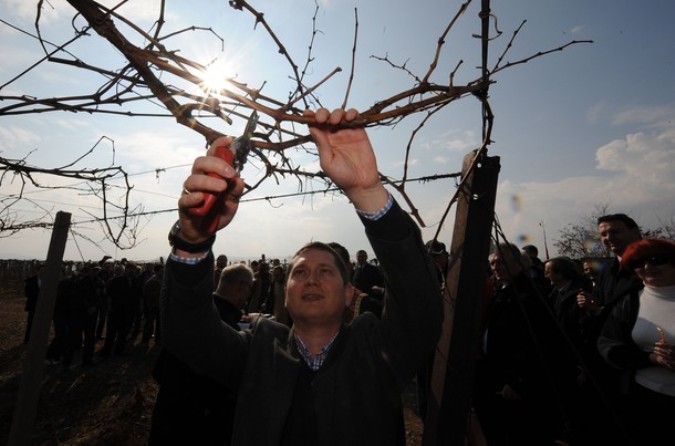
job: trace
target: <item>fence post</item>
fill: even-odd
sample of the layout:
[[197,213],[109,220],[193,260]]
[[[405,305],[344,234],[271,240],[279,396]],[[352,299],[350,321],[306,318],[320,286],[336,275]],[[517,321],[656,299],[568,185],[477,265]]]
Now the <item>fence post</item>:
[[456,216],[450,253],[451,266],[446,279],[446,288],[444,298],[444,319],[443,328],[434,359],[423,440],[423,446],[465,445],[468,417],[470,412],[475,361],[480,335],[480,322],[487,271],[491,227],[493,223],[498,174],[500,168],[499,157],[483,157],[472,172],[467,172],[476,155],[474,150],[465,156],[462,173],[463,187],[458,196]]
[[13,415],[8,446],[24,446],[30,444],[30,438],[35,421],[44,371],[48,337],[55,304],[57,288],[61,274],[61,268],[70,222],[71,214],[59,211],[56,216],[38,299],[36,310],[31,330],[30,337]]

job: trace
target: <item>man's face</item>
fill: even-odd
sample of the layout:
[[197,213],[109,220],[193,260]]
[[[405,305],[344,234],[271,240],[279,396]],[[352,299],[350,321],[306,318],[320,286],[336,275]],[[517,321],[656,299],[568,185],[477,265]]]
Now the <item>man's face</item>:
[[361,264],[365,264],[367,260],[367,253],[364,251],[358,251],[357,254],[356,259],[357,257],[357,263]]
[[350,302],[353,290],[350,284],[345,284],[333,256],[328,252],[317,249],[309,249],[296,257],[291,266],[286,286],[286,306],[294,323],[329,324],[341,324],[343,312]]
[[549,280],[552,285],[556,285],[559,279],[561,279],[553,270],[553,266],[551,262],[546,262],[544,265],[544,276]]
[[594,281],[596,274],[595,270],[593,266],[590,262],[583,262],[583,271],[585,276],[590,279]]
[[635,229],[628,229],[624,222],[616,220],[614,221],[601,222],[598,226],[598,230],[602,243],[613,253],[618,256],[622,255],[626,247],[631,243],[640,239],[639,232]]
[[518,275],[522,271],[522,267],[517,259],[514,259],[513,256],[506,252],[502,253],[496,252],[489,256],[489,264],[494,277],[499,280],[510,281],[510,278]]

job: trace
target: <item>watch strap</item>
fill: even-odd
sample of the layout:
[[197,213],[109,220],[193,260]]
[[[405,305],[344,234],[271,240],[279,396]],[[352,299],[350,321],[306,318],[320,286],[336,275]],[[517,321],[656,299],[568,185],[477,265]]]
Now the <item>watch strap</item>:
[[183,239],[179,236],[181,227],[180,226],[180,222],[178,219],[172,227],[169,233],[168,239],[171,246],[176,249],[191,253],[201,253],[210,251],[216,237],[215,234],[200,243],[190,243]]

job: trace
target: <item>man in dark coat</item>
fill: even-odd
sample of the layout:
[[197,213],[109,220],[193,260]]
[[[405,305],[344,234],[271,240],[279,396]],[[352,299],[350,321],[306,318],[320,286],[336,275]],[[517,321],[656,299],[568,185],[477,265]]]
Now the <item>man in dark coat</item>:
[[125,266],[120,264],[115,266],[115,276],[107,281],[106,288],[110,301],[110,307],[107,324],[106,337],[104,344],[99,353],[103,358],[107,358],[112,353],[119,355],[123,355],[127,343],[127,339],[132,328],[138,305],[142,297],[142,288],[138,276],[138,267],[128,262]]
[[352,282],[355,287],[365,293],[374,298],[381,299],[382,296],[380,291],[384,285],[384,279],[382,273],[378,267],[368,261],[368,257],[365,250],[359,250],[356,254],[357,263],[353,271]]
[[[626,296],[643,288],[643,284],[633,273],[620,267],[620,261],[628,245],[642,238],[639,227],[633,219],[625,214],[619,213],[600,216],[597,221],[600,239],[604,246],[613,254],[613,258],[606,262],[598,275],[597,281],[592,293],[584,292],[577,295],[577,304],[586,311],[584,323],[585,338],[593,345],[595,345],[608,317],[616,305],[622,305],[621,300]],[[599,425],[613,426],[605,431],[616,433],[623,423],[620,419],[628,404],[624,401],[621,393],[622,383],[622,376],[615,368],[605,361],[599,361],[595,370],[594,380],[587,383],[598,394],[597,399],[601,401],[601,407],[595,411],[594,418]],[[603,441],[617,442],[622,440],[604,437]]]
[[27,313],[27,324],[24,339],[24,344],[28,343],[30,336],[30,332],[32,328],[32,323],[37,305],[40,289],[40,273],[43,266],[36,264],[31,266],[30,275],[24,280],[24,292],[26,299],[25,310]]
[[611,311],[611,307],[616,304],[617,299],[625,295],[631,290],[642,287],[640,280],[631,272],[620,268],[620,260],[624,251],[629,244],[642,238],[639,227],[633,219],[624,214],[610,214],[598,218],[598,230],[601,241],[614,257],[606,263],[599,273],[596,284],[592,292],[579,293],[577,300],[578,304],[589,312],[592,317],[589,321],[589,328],[594,336],[598,335],[607,316]]
[[489,304],[482,342],[482,354],[476,366],[475,407],[489,444],[510,445],[538,445],[551,444],[565,429],[563,415],[560,411],[561,396],[569,383],[569,377],[576,364],[569,361],[570,355],[548,303],[528,276],[527,261],[516,245],[501,243],[488,258],[497,284]]
[[[244,183],[226,162],[215,156],[198,157],[179,200],[179,221],[172,232],[173,251],[167,263],[165,289],[162,305],[166,349],[238,393],[231,445],[296,445],[405,446],[401,392],[435,349],[441,331],[442,307],[435,269],[421,239],[419,228],[391,197],[380,180],[372,146],[363,127],[358,125],[358,111],[322,110],[304,112],[325,173],[340,188],[355,207],[387,279],[384,312],[380,319],[367,311],[349,324],[343,324],[344,312],[353,294],[346,267],[337,253],[325,243],[313,242],[302,247],[291,260],[286,286],[286,304],[293,323],[293,328],[260,317],[248,330],[237,331],[221,322],[210,299],[213,257],[210,247],[215,237],[204,229],[203,220],[190,212],[203,204],[204,192],[220,194],[219,230],[228,225],[235,215]],[[217,146],[232,143],[228,137],[216,140],[206,155],[213,155]],[[226,180],[217,183],[211,173]]]
[[[235,393],[208,376],[197,373],[188,365],[163,348],[153,370],[153,376],[160,386],[154,409],[148,445],[189,444],[227,446],[231,437],[236,397]],[[251,293],[253,280],[253,271],[247,265],[239,263],[225,267],[221,272],[217,288],[213,295],[213,301],[222,321],[237,331],[242,317],[242,310]]]

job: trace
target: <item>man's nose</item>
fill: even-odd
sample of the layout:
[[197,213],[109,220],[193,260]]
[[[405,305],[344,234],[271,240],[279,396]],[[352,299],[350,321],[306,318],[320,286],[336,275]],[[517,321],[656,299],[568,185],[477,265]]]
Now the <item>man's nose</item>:
[[309,273],[307,279],[307,283],[312,283],[312,284],[320,282],[319,281],[319,272],[318,270],[314,270]]

